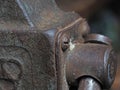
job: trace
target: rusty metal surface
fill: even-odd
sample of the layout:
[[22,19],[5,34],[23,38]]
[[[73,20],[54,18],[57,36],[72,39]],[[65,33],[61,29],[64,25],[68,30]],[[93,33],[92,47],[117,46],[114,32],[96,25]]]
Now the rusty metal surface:
[[112,44],[112,41],[107,37],[103,35],[97,34],[90,34],[85,37],[85,42],[98,43],[102,44],[101,43],[103,44],[110,45]]
[[0,67],[1,65],[0,72],[0,89],[3,90],[57,90],[57,85],[58,87],[57,81],[57,77],[56,73],[57,73],[56,69],[55,50],[55,42],[58,31],[59,31],[58,28],[62,28],[69,24],[75,20],[80,17],[77,14],[69,12],[64,12],[58,8],[54,0],[35,0],[37,1],[29,0],[0,0]]
[[[40,33],[33,31],[21,31],[23,30],[14,32],[16,31],[4,31],[0,30],[0,38],[1,36],[0,43],[0,66],[1,64],[0,73],[0,81],[1,85],[0,86],[1,90],[35,90],[33,89],[39,90],[40,87],[42,89],[40,90],[45,90],[52,89],[56,90],[56,74],[55,65],[54,54],[50,54],[53,52],[50,44],[45,36]],[[50,65],[52,64],[53,66]],[[42,80],[42,84],[41,82]],[[12,89],[13,88],[15,89]]]
[[81,44],[83,45],[76,46],[73,50],[68,52],[69,54],[67,55],[66,53],[66,58],[64,59],[68,62],[66,63],[67,65],[66,69],[67,73],[66,72],[67,76],[67,79],[69,83],[70,84],[76,82],[76,80],[84,76],[90,76],[98,80],[102,85],[104,89],[106,89],[110,88],[114,80],[115,76],[116,68],[116,64],[115,59],[113,55],[111,57],[112,50],[111,48],[104,45],[94,44],[85,44],[87,45]]
[[41,30],[46,30],[54,28],[63,27],[67,25],[71,22],[79,17],[78,15],[73,12],[65,12],[59,9],[56,4],[54,0],[23,0],[0,0],[0,24],[1,22],[0,27],[2,29],[27,29],[25,28],[29,29],[29,27],[34,28],[32,27],[39,28]]
[[[75,84],[76,86],[76,82],[80,79],[85,76],[91,77],[99,82],[102,86],[101,88],[104,89],[109,89],[111,86],[115,78],[116,68],[116,59],[114,56],[114,54],[111,45],[111,41],[110,39],[106,37],[101,35],[95,34],[94,33],[92,37],[91,38],[89,34],[89,29],[87,25],[88,24],[82,24],[82,22],[85,23],[84,19],[82,20],[77,20],[76,23],[72,24],[74,26],[74,30],[69,26],[64,29],[60,30],[59,34],[58,35],[58,41],[56,44],[57,46],[56,53],[58,53],[57,60],[58,60],[57,65],[58,75],[58,90],[74,90],[75,88],[74,89],[68,88],[71,86]],[[88,40],[88,44],[84,39],[85,35],[87,35],[90,39]],[[81,26],[81,23],[83,26],[80,28],[75,28],[76,25],[77,27]],[[86,30],[83,30],[85,28],[81,28],[86,25]],[[89,40],[92,40],[96,42],[89,42]],[[80,33],[82,32],[82,29],[84,32],[85,33]],[[67,86],[67,82],[68,84],[70,86]],[[97,42],[98,40],[99,42],[99,43]],[[74,31],[75,29],[75,33]]]
[[117,53],[117,70],[115,80],[110,90],[120,90],[120,53]]
[[[80,18],[79,19],[75,21],[69,25],[64,28],[59,29],[60,33],[59,31],[56,44],[56,54],[57,52],[58,56],[56,56],[57,63],[58,79],[59,80],[58,83],[58,90],[69,90],[69,88],[66,78],[66,60],[64,59],[64,55],[66,51],[66,50],[70,48],[70,42],[73,41],[78,40],[77,42],[83,43],[84,42],[83,35],[89,31],[88,25],[84,19]],[[82,36],[81,32],[82,30],[83,34]],[[82,23],[82,27],[81,25]]]

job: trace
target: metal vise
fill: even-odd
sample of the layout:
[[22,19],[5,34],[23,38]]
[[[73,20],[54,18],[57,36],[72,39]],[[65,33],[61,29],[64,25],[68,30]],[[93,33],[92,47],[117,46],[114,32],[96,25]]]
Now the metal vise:
[[[110,88],[113,82],[115,77],[116,67],[116,59],[115,59],[110,40],[104,36],[93,34],[89,34],[89,27],[85,19],[81,18],[79,15],[74,12],[65,12],[58,8],[55,0],[0,0],[0,90],[76,90],[96,90]],[[90,82],[93,83],[94,80],[94,84],[89,85]],[[87,85],[86,82],[89,82]]]

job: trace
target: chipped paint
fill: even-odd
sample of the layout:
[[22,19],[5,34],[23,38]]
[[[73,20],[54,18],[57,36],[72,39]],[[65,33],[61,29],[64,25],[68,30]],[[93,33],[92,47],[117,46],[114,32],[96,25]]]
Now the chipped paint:
[[70,44],[69,42],[70,47],[70,51],[72,51],[75,47],[75,43],[72,43],[72,40],[70,38]]
[[89,90],[93,90],[93,85],[94,83],[92,79],[91,79],[88,84],[90,84],[88,86]]

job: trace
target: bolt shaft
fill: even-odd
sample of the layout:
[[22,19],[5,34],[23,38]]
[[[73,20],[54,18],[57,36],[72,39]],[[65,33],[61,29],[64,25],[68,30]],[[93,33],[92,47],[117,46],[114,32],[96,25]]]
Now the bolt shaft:
[[84,78],[80,80],[79,86],[78,90],[102,90],[99,83],[95,80],[91,78],[87,78],[89,77],[85,78]]

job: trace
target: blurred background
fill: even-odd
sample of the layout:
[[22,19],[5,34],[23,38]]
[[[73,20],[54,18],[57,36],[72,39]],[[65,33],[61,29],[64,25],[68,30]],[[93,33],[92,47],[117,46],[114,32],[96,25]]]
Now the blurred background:
[[120,90],[120,4],[119,0],[56,0],[57,3],[60,8],[65,11],[75,11],[81,15],[79,16],[85,17],[89,24],[91,29],[91,33],[97,33],[105,35],[112,39],[114,48],[116,52],[118,57],[117,56],[118,65],[115,81],[111,89],[112,90]]

